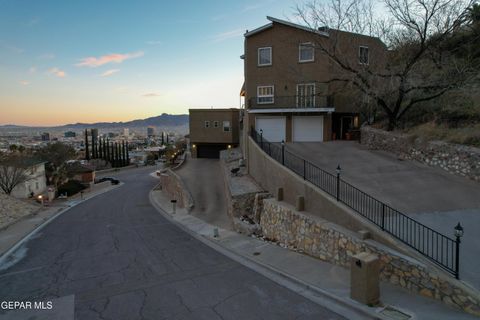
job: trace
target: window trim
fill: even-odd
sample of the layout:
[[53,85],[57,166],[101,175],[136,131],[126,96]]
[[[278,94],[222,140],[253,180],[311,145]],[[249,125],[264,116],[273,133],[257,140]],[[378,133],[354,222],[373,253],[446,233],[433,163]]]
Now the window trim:
[[204,128],[210,128],[210,121],[206,120],[208,121],[204,121]]
[[[257,66],[271,66],[272,64],[272,47],[270,46],[268,47],[259,47],[257,50]],[[270,62],[267,64],[261,64],[260,61],[260,51],[263,49],[269,49],[270,53],[269,58]]]
[[[364,65],[369,65],[369,47],[365,45],[360,45],[359,48],[358,54],[358,58],[359,64]],[[367,49],[367,62],[362,62],[361,59],[361,48]]]
[[[263,86],[257,86],[257,104],[274,104],[274,98],[275,92],[274,85],[265,85]],[[272,88],[272,94],[270,95],[260,95],[259,92],[261,88]],[[270,97],[271,97],[271,101],[264,102],[260,102],[259,98],[263,97],[261,98]]]
[[[229,120],[225,120],[223,121],[222,122],[222,128],[223,132],[231,132],[231,122]],[[225,126],[225,123],[228,122],[228,127]],[[225,130],[225,128],[228,128],[228,130]]]
[[[299,108],[314,108],[316,104],[315,105],[316,99],[316,86],[315,82],[311,82],[309,83],[298,83],[296,86],[296,107]],[[313,106],[308,106],[310,107],[304,106],[299,106],[299,96],[300,98],[299,91],[299,86],[313,86]]]
[[[298,61],[299,63],[314,62],[315,60],[315,49],[313,46],[312,42],[304,42],[299,44],[299,51]],[[301,52],[302,46],[305,47],[307,46],[305,45],[311,45],[312,53],[312,59],[306,60],[302,60],[301,57]]]

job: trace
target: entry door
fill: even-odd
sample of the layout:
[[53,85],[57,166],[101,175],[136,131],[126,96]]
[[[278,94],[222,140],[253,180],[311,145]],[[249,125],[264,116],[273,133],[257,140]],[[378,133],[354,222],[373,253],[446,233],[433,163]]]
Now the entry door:
[[286,140],[286,121],[285,117],[279,116],[275,117],[256,117],[256,129],[258,133],[261,130],[263,130],[263,137],[270,142],[279,142]]

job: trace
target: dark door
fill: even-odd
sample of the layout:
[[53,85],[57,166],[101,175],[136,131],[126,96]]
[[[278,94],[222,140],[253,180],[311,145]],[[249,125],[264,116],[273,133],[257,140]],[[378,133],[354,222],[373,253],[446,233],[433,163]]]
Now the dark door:
[[200,158],[214,158],[218,159],[220,156],[220,151],[226,149],[224,145],[198,145],[197,148],[197,157]]

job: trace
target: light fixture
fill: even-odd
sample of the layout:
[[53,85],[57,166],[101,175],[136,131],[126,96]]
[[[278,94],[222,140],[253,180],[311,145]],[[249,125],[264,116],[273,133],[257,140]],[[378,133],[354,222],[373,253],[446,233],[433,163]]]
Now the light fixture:
[[281,142],[282,147],[283,146],[285,146],[285,141],[283,139]]
[[338,174],[339,176],[341,172],[341,168],[339,164],[336,169],[337,176]]
[[194,144],[191,146],[194,148],[196,148],[196,145]]
[[228,149],[231,149],[232,146],[230,145],[228,145]]
[[461,238],[462,237],[464,233],[464,229],[463,228],[460,224],[460,222],[457,222],[459,223],[455,226],[454,230],[456,231],[454,231],[455,235],[457,238]]

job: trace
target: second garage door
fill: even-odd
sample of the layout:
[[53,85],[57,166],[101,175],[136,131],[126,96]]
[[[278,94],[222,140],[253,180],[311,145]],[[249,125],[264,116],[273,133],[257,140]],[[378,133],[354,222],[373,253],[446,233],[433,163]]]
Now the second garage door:
[[281,142],[282,140],[286,140],[286,121],[285,117],[282,116],[278,117],[256,117],[256,129],[259,133],[263,129],[263,137],[267,140],[271,142]]
[[293,130],[293,142],[323,142],[323,116],[294,116],[293,119],[292,132]]

